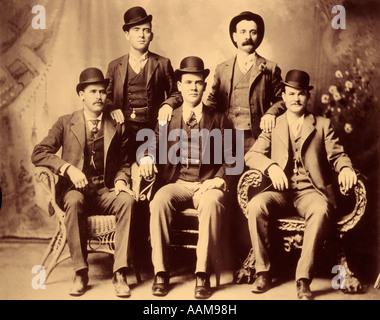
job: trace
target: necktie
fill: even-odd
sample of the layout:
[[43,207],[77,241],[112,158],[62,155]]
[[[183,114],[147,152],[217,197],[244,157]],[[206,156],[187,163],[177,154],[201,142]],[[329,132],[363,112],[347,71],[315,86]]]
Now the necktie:
[[194,127],[197,123],[197,120],[194,112],[192,110],[190,114],[190,115],[186,123],[190,128]]
[[94,136],[98,133],[99,129],[98,128],[98,124],[99,120],[88,120],[92,123],[93,127],[91,130],[91,132],[92,132]]

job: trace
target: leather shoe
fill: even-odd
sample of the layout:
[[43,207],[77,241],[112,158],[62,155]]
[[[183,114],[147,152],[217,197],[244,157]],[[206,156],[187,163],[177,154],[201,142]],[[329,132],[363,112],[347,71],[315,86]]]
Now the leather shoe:
[[268,272],[263,272],[259,273],[252,286],[252,292],[255,293],[263,293],[269,290],[271,286],[271,281],[272,281],[271,277]]
[[154,282],[152,288],[152,294],[156,296],[165,296],[168,294],[169,290],[169,277],[166,272],[159,272],[155,275]]
[[75,273],[73,280],[73,285],[70,291],[69,292],[70,295],[75,296],[80,296],[84,294],[86,290],[89,279],[88,276],[88,271],[86,270],[80,270]]
[[125,272],[119,270],[115,272],[113,276],[112,283],[113,283],[115,288],[115,292],[116,296],[120,297],[127,298],[131,296],[131,292],[129,287],[127,283]]
[[303,300],[312,300],[312,294],[309,286],[311,281],[308,279],[300,279],[296,282],[297,294],[298,299]]
[[209,276],[205,273],[197,273],[196,276],[195,299],[206,299],[210,297],[212,293],[210,284],[210,280]]

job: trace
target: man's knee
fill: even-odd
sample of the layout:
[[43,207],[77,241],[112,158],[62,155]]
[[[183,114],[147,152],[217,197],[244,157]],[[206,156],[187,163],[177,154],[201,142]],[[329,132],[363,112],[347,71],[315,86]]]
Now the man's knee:
[[255,220],[262,215],[268,212],[268,207],[267,209],[268,204],[266,200],[259,195],[254,197],[249,201],[247,209],[248,217],[249,220]]
[[135,201],[133,197],[129,194],[125,192],[122,192],[116,196],[114,203],[114,210],[117,211],[126,211],[134,205]]
[[[200,200],[198,210],[201,210],[207,212],[219,212],[224,210],[225,206],[225,195],[223,191],[217,189],[213,189],[213,190],[206,191],[202,198]],[[214,210],[216,208],[219,210]]]
[[71,190],[65,194],[63,201],[64,205],[65,212],[66,211],[71,208],[76,208],[81,207],[81,209],[84,205],[85,199],[84,200],[84,195],[80,192],[76,190]]
[[329,206],[327,202],[328,201],[316,201],[310,204],[306,214],[306,220],[311,218],[316,219],[320,221],[324,221],[328,219],[329,213]]

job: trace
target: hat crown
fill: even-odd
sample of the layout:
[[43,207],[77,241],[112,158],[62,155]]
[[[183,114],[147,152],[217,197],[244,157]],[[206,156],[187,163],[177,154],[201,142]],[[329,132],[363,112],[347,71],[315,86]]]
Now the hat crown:
[[295,70],[290,70],[286,75],[284,83],[285,85],[298,89],[305,89],[309,90],[313,88],[314,87],[309,85],[310,79],[310,77],[308,73],[304,71],[293,69]]
[[142,20],[148,16],[144,8],[143,8],[139,6],[135,6],[137,7],[133,7],[127,10],[124,15],[124,20],[126,24],[132,23],[135,22]]
[[189,70],[195,70],[193,71],[199,70],[199,72],[203,72],[204,68],[204,63],[202,59],[198,57],[194,56],[190,56],[183,59],[180,64],[180,69]]
[[82,71],[80,75],[79,80],[80,83],[89,82],[93,82],[102,81],[104,80],[104,76],[101,70],[97,68],[91,67],[92,68],[88,68]]

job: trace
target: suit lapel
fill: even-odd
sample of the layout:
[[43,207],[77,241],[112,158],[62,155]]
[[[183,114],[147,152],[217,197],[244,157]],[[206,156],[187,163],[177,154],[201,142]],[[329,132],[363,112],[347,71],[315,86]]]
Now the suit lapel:
[[153,54],[149,52],[149,55],[147,63],[147,87],[149,86],[150,82],[155,71],[158,66],[158,62],[157,57],[153,55]]
[[304,145],[304,144],[311,134],[316,130],[315,127],[315,118],[313,114],[307,112],[305,115],[304,122],[302,127],[301,136],[301,153]]
[[119,67],[118,69],[119,75],[122,80],[121,84],[122,82],[123,84],[125,80],[127,75],[127,71],[129,58],[129,54],[128,54],[124,56],[119,63]]
[[76,137],[81,147],[81,150],[84,150],[85,146],[86,137],[85,134],[85,123],[83,110],[79,110],[74,113],[74,114],[71,121],[72,124],[71,129],[73,133]]
[[229,99],[230,101],[231,89],[233,78],[233,72],[236,61],[236,55],[235,57],[227,61],[224,70],[225,75],[226,73],[227,84],[226,82],[227,87],[226,87],[228,94]]
[[[282,149],[279,153],[280,154],[288,155],[289,151],[289,129],[286,114],[282,114],[284,115],[279,116],[276,121],[276,126],[273,131],[273,135],[272,142],[276,136],[280,142],[281,143],[277,146]],[[272,149],[273,147],[277,148],[276,146],[272,145]],[[285,167],[286,163],[282,165]]]
[[258,55],[257,56],[256,63],[252,65],[251,74],[250,79],[249,86],[251,86],[258,76],[261,74],[262,70],[260,70],[260,65],[265,62],[265,59]]
[[115,135],[116,131],[116,129],[108,115],[103,114],[104,124],[104,159],[107,159],[107,156],[108,152],[111,142]]

